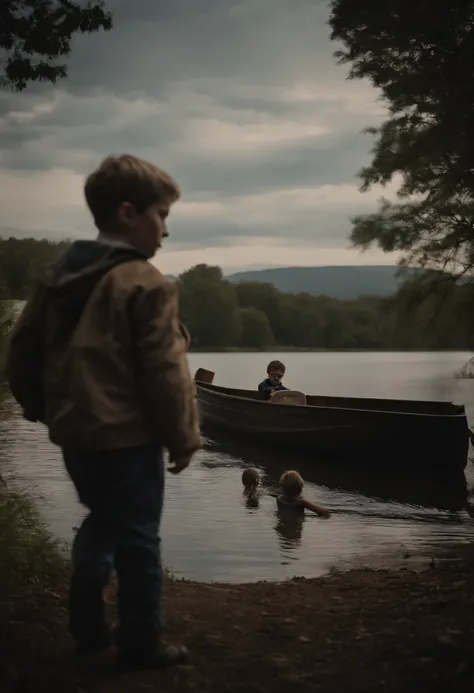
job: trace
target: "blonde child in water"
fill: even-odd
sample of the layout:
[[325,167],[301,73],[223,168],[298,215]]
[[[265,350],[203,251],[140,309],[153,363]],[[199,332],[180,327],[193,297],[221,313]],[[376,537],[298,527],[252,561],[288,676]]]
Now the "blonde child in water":
[[296,513],[304,514],[305,509],[309,510],[324,518],[330,517],[329,511],[325,508],[315,504],[310,501],[305,499],[302,494],[304,486],[304,481],[297,471],[291,470],[284,473],[280,479],[280,483],[282,494],[277,497],[277,506],[279,511],[292,511]]

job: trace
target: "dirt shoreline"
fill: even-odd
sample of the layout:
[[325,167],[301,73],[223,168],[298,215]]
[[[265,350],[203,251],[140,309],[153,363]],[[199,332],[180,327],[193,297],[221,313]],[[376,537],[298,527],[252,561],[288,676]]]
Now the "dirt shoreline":
[[72,655],[72,644],[67,631],[66,597],[67,575],[49,575],[21,587],[0,620],[0,689],[5,693],[24,692],[46,693],[130,693],[150,691],[220,693],[227,691],[238,693],[282,693],[320,691],[327,693],[435,692],[472,693],[474,686],[474,549],[460,560],[443,563],[423,572],[355,570],[338,575],[314,579],[296,578],[288,582],[239,585],[203,584],[166,578],[165,601],[166,637],[187,645],[191,653],[189,665],[164,672],[132,674],[119,677],[114,670],[114,650],[84,661]]

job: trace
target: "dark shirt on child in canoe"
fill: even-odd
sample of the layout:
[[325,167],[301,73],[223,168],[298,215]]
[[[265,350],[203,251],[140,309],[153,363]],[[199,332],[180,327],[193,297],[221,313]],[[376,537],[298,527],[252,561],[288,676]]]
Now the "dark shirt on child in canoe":
[[277,391],[288,390],[281,382],[275,385],[271,383],[271,381],[267,378],[258,385],[258,390],[262,398],[266,400],[270,399],[271,393],[277,390]]

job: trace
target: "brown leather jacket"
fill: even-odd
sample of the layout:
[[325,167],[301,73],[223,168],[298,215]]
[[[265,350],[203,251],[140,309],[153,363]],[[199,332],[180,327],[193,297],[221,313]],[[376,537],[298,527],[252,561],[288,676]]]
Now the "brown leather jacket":
[[7,363],[7,375],[12,393],[23,408],[26,418],[47,424],[52,442],[65,449],[101,450],[136,446],[156,440],[165,446],[175,459],[199,449],[200,439],[193,384],[187,364],[186,351],[190,338],[178,319],[177,291],[174,284],[168,280],[136,250],[112,247],[94,241],[80,241],[73,244],[56,265],[52,267],[19,318],[12,335]]

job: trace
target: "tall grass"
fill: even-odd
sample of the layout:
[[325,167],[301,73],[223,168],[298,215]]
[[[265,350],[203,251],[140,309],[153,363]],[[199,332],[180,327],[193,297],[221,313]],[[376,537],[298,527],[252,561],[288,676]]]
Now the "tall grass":
[[0,476],[0,604],[7,602],[17,590],[27,583],[38,582],[45,578],[64,576],[65,564],[60,543],[52,537],[40,517],[37,507],[38,499],[27,492],[7,486],[4,480]]
[[0,302],[0,383],[5,381],[5,364],[7,352],[9,334],[14,323],[18,310],[16,306],[16,302],[4,300]]

